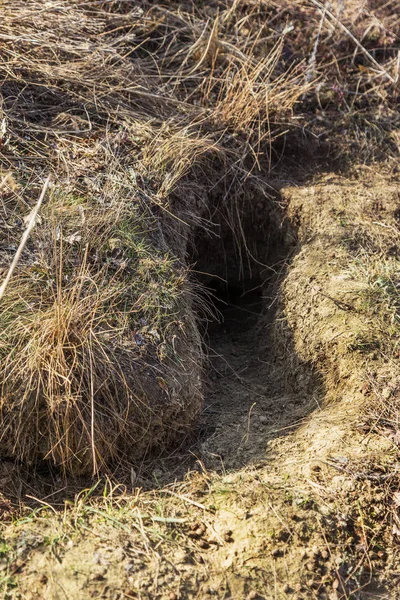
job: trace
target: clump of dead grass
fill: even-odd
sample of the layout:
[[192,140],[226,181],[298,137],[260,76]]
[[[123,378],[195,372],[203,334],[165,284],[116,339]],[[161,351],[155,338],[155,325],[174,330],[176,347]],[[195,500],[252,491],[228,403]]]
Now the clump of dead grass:
[[[191,393],[184,419],[189,423],[202,403],[195,356],[192,364],[174,364],[183,342],[178,336],[191,334],[191,344],[196,348],[196,335],[193,322],[182,323],[181,305],[188,290],[184,271],[167,251],[163,252],[147,239],[141,227],[137,208],[122,196],[122,189],[112,185],[112,196],[103,204],[90,203],[74,198],[67,199],[60,190],[55,189],[43,212],[36,236],[2,302],[0,343],[2,388],[2,445],[7,453],[32,462],[39,456],[51,458],[68,471],[99,470],[127,454],[140,456],[149,446],[148,431],[152,429],[152,444],[162,446],[163,409],[177,413],[181,410],[180,385],[184,382]],[[178,435],[180,425],[170,424],[168,435]],[[190,374],[194,382],[184,381]],[[146,389],[150,399],[146,403]]]

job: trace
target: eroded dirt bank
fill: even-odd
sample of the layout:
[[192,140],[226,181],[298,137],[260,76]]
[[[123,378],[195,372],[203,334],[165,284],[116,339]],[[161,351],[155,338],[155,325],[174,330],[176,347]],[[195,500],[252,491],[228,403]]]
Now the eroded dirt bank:
[[303,185],[281,184],[280,193],[297,239],[281,246],[284,255],[270,261],[264,279],[257,278],[255,289],[230,287],[228,296],[215,289],[224,322],[208,331],[211,370],[204,424],[199,441],[191,450],[194,471],[181,482],[143,494],[129,486],[124,494],[110,482],[104,487],[103,499],[93,501],[82,492],[65,514],[49,508],[45,497],[36,515],[5,530],[3,570],[9,597],[36,599],[87,598],[233,599],[312,598],[331,600],[342,598],[396,598],[398,594],[398,433],[395,419],[398,403],[398,248],[399,186],[393,174],[361,169],[345,177],[326,173]]

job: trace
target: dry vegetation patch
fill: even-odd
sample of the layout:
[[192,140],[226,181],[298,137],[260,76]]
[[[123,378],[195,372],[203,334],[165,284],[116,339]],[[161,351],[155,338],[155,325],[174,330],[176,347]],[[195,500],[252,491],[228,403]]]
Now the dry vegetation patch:
[[[7,598],[219,598],[232,599],[309,598],[325,600],[397,597],[399,518],[398,514],[399,284],[399,203],[398,166],[399,20],[395,2],[243,1],[190,2],[66,1],[6,0],[0,4],[0,274],[5,277],[46,177],[52,178],[39,216],[0,304],[0,591]],[[257,307],[240,304],[252,317],[232,333],[221,331],[213,375],[207,378],[207,322],[228,297],[254,293]],[[200,417],[206,393],[208,411],[226,406],[227,418],[220,417],[218,433],[192,447],[192,471],[183,482],[163,485],[172,479],[159,456],[175,447],[169,463],[189,460],[182,450]],[[228,293],[203,287],[228,276]],[[57,468],[41,479],[40,470],[47,463]],[[226,474],[223,452],[236,468]],[[194,259],[205,273],[190,273]],[[92,486],[87,479],[108,476]]]

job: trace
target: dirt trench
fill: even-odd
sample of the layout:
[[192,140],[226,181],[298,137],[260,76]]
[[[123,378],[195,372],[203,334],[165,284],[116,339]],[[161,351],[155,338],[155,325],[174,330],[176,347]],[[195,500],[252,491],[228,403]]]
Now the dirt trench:
[[[292,261],[299,250],[296,228],[285,215],[278,184],[274,187],[265,182],[262,188],[245,194],[237,222],[231,222],[223,210],[216,210],[213,216],[213,230],[208,233],[203,229],[199,230],[192,241],[188,262],[193,266],[193,278],[201,289],[197,302],[200,332],[204,340],[205,368],[205,399],[201,420],[193,434],[184,438],[181,445],[162,456],[149,454],[141,464],[135,465],[135,485],[149,490],[184,479],[187,473],[199,468],[199,462],[210,470],[221,474],[264,462],[268,459],[267,448],[270,441],[281,437],[296,428],[303,418],[318,406],[318,399],[323,392],[320,378],[310,365],[298,359],[289,335],[280,340],[275,323],[281,318],[280,288]],[[56,505],[92,483],[84,476],[67,480],[47,461],[39,462],[33,468],[3,456],[0,474],[4,473],[12,501],[19,501],[27,492],[39,498],[51,497]],[[132,482],[124,470],[116,470],[115,480],[128,484]]]
[[241,214],[243,218],[237,228],[220,217],[216,235],[199,234],[194,245],[194,270],[206,291],[204,298],[210,309],[201,324],[208,364],[205,405],[198,448],[194,451],[208,468],[221,472],[237,470],[266,460],[268,443],[292,430],[308,414],[317,407],[323,388],[320,378],[310,365],[297,358],[290,336],[280,340],[275,321],[281,318],[280,288],[293,258],[299,250],[296,228],[286,217],[278,187],[265,186],[268,191],[261,197],[252,195],[243,203]]

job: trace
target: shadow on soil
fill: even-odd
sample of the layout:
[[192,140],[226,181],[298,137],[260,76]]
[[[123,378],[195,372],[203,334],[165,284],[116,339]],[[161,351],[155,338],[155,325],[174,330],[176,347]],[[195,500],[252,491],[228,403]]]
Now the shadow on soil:
[[192,451],[206,468],[224,472],[266,462],[272,455],[267,445],[275,438],[286,434],[301,424],[316,407],[324,392],[321,378],[311,367],[300,360],[296,353],[290,331],[285,325],[281,302],[281,287],[292,259],[299,250],[295,228],[285,218],[279,193],[270,191],[264,198],[256,197],[252,194],[252,210],[244,210],[240,228],[244,238],[242,252],[233,238],[232,228],[221,223],[221,235],[212,242],[202,237],[196,241],[196,266],[210,294],[218,320],[207,324],[204,331],[210,365],[204,414],[198,445]]

